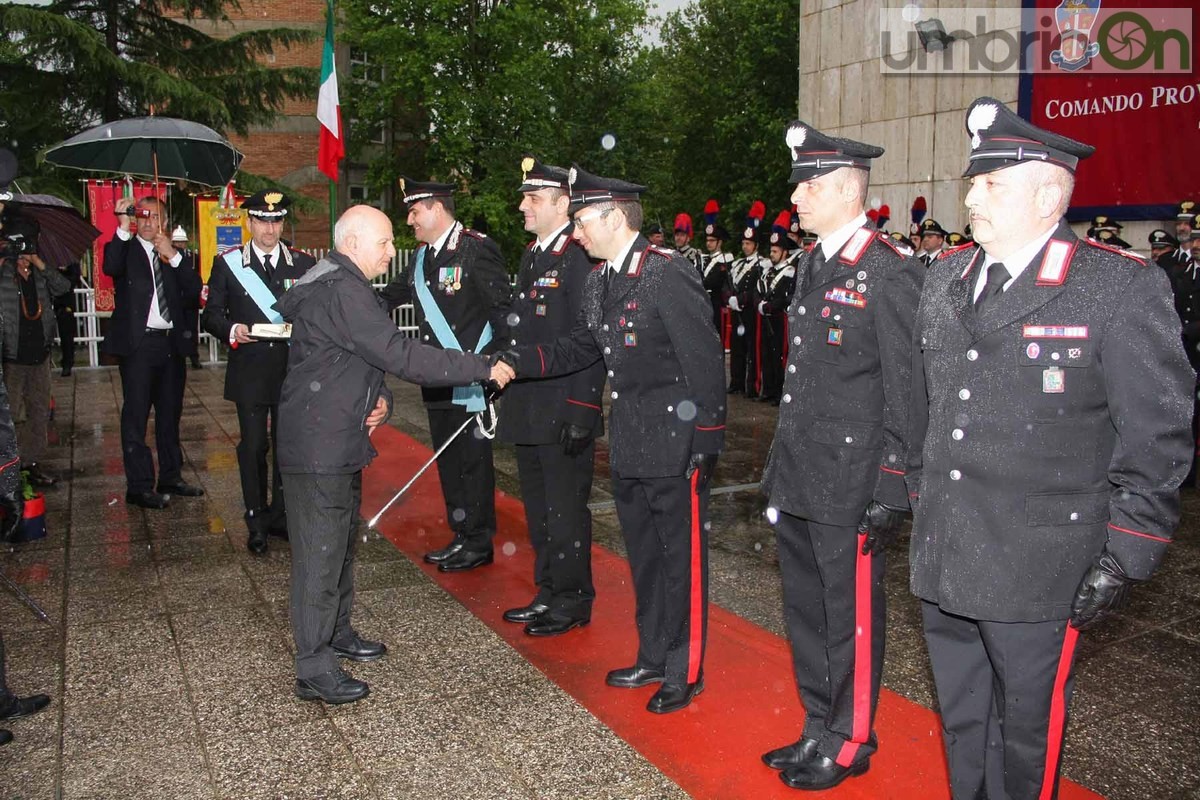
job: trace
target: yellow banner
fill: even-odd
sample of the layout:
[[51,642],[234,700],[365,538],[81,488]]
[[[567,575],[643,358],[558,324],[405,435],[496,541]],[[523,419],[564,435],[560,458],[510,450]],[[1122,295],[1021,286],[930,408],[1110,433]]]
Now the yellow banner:
[[[200,274],[206,284],[208,280],[214,257],[219,253],[231,247],[239,247],[250,240],[246,211],[240,208],[222,208],[217,197],[197,197],[195,201],[198,228],[197,239]],[[246,195],[237,195],[234,201],[237,206],[245,199]]]

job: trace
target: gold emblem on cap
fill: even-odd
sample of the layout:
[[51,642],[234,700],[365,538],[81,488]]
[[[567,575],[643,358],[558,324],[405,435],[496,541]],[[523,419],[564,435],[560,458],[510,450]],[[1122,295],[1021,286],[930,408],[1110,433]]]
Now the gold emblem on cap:
[[283,198],[282,192],[269,192],[264,195],[264,200],[268,206],[268,211],[275,211],[275,205],[281,202]]
[[1185,213],[1191,213],[1193,208],[1195,207],[1195,201],[1183,201],[1180,205],[1181,210]]
[[522,180],[523,181],[527,180],[528,173],[534,168],[535,161],[532,157],[526,156],[521,160]]
[[405,180],[402,176],[398,181],[399,187],[402,194],[407,194],[405,183]]

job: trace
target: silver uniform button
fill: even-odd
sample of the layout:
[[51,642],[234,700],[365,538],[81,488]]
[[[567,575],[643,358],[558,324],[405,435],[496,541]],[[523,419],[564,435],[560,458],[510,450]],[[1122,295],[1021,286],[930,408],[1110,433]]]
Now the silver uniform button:
[[519,298],[521,299],[525,299],[525,293],[520,293]]
[[961,400],[969,400],[971,395],[970,390],[964,388],[959,391],[958,395]]
[[955,469],[950,471],[949,475],[952,481],[956,481],[960,480],[963,474],[959,470]]
[[788,366],[788,372],[794,374],[796,371],[796,366],[793,364]]
[[1068,518],[1072,521],[1076,521],[1080,518],[1078,517],[1080,516],[1078,512],[1071,512]]
[[806,308],[803,306],[799,306],[797,310],[798,314],[802,316],[806,314]]
[[611,370],[610,369],[607,373],[608,377],[610,377],[610,378],[614,376],[614,372]]
[[952,432],[952,438],[957,441],[964,439],[964,430],[955,428]]
[[614,391],[610,395],[613,400],[614,400],[618,398],[618,392]]
[[430,337],[427,333],[426,335],[423,336],[423,340],[425,341],[429,341]]
[[793,340],[793,344],[796,345],[800,345],[802,340],[800,336],[796,336]]
[[604,349],[604,354],[611,354],[611,348],[607,345]]
[[789,403],[793,400],[790,394],[786,394],[782,397],[782,401],[785,403]]
[[846,437],[845,438],[845,443],[848,444],[852,444],[854,440],[852,436],[848,436]]
[[610,329],[608,324],[604,324],[602,327],[602,330],[607,332]]
[[970,361],[975,361],[978,359],[979,355],[977,351],[973,349],[969,349],[966,354],[967,359]]

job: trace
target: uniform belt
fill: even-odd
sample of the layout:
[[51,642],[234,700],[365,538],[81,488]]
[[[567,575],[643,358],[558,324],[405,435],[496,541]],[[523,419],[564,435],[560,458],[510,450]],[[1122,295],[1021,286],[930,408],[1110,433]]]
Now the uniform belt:
[[165,329],[151,328],[147,327],[144,332],[144,335],[151,336],[168,336],[170,333],[170,329]]

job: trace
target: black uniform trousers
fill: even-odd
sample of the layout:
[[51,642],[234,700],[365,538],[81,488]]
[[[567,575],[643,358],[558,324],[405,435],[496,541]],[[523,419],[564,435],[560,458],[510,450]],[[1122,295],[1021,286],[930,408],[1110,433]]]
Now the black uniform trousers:
[[623,478],[614,471],[612,478],[614,500],[631,569],[636,601],[635,616],[639,640],[636,666],[664,671],[666,683],[678,685],[697,682],[702,675],[708,613],[708,532],[705,526],[708,516],[709,489],[695,492],[695,477]]
[[1063,620],[1028,623],[1007,623],[968,619],[943,612],[935,603],[922,602],[924,630],[933,669],[954,800],[1041,800],[1057,797],[1062,747],[1073,684],[1072,665],[1078,633]]
[[777,399],[781,397],[784,379],[783,366],[783,353],[786,319],[784,315],[776,315],[762,316],[761,347],[761,387],[759,393],[764,398]]
[[[240,433],[240,440],[236,449],[245,508],[249,511],[269,508],[271,525],[282,527],[285,523],[285,502],[277,460],[276,433],[278,405],[243,403],[236,403]],[[271,492],[268,500],[268,481],[267,458],[268,450],[271,455]]]
[[308,679],[333,670],[338,664],[330,642],[350,635],[354,585],[353,565],[356,549],[361,499],[361,476],[360,472],[345,474],[288,473],[283,482],[288,505],[293,511],[289,532],[291,563],[290,616],[296,648],[295,664],[297,679]]
[[155,414],[155,437],[158,460],[158,484],[177,484],[181,478],[182,456],[179,438],[179,427],[186,376],[184,357],[172,352],[170,339],[166,332],[148,331],[134,350],[120,360],[123,400],[121,415],[121,436],[127,488],[131,492],[147,492],[155,488],[155,469],[150,451],[145,442],[149,413],[152,406]]
[[865,760],[877,749],[873,728],[883,664],[886,621],[886,597],[883,585],[885,562],[883,554],[861,554],[863,538],[854,526],[828,525],[780,512],[775,528],[782,579],[784,615],[792,650],[795,677],[806,712],[803,736],[818,740],[818,752],[844,766]]
[[592,516],[587,505],[592,486],[595,446],[594,441],[576,457],[566,455],[561,444],[533,445],[516,445],[515,449],[522,495],[531,542],[535,555],[534,580],[539,589],[533,602],[547,605],[553,611],[575,618],[589,619],[595,594],[591,570]]
[[730,339],[730,379],[729,388],[752,394],[756,393],[755,329],[756,321],[754,312],[732,312],[732,329]]
[[60,367],[66,368],[74,366],[75,350],[75,341],[76,323],[74,313],[74,295],[71,291],[66,297],[70,302],[64,305],[55,307],[58,334],[60,339],[61,355]]
[[[492,440],[482,435],[474,419],[436,461],[449,525],[456,538],[463,540],[466,551],[490,551],[496,530],[495,491]],[[463,423],[474,416],[459,406],[451,408],[427,407],[433,446],[435,450],[441,447]]]

